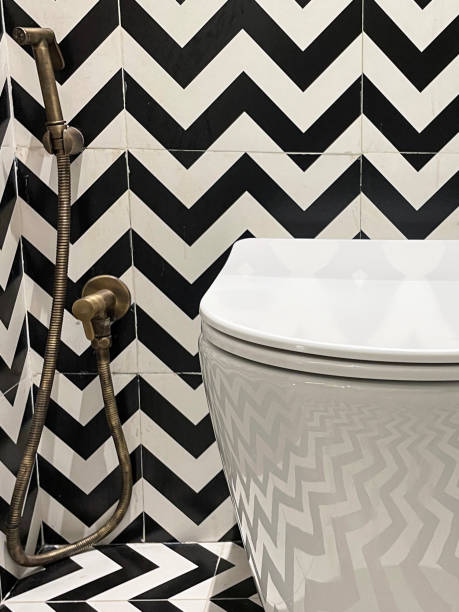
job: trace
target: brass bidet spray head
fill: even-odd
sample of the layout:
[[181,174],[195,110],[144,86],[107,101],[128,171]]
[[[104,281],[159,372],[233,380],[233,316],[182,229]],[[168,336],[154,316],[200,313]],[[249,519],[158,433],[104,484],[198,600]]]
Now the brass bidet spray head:
[[63,118],[55,77],[55,70],[62,70],[65,66],[64,60],[53,31],[48,28],[36,28],[16,27],[13,31],[13,37],[20,46],[31,45],[36,64],[46,113],[46,130],[43,140],[44,147],[50,154],[62,153],[72,155],[80,153],[83,149],[84,145],[83,137],[80,131],[67,125]]

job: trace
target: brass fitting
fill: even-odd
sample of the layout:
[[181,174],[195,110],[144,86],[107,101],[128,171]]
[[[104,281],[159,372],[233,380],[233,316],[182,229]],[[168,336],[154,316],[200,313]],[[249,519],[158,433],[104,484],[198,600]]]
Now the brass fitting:
[[129,308],[131,303],[130,293],[126,285],[114,276],[103,275],[90,279],[83,288],[82,297],[74,302],[72,312],[76,318],[82,321],[85,334],[95,349],[109,348],[111,344],[111,323],[125,314]]
[[94,341],[97,329],[97,336],[110,335],[110,325],[105,321],[111,322],[108,313],[114,308],[116,297],[110,290],[100,290],[75,301],[72,308],[72,312],[76,318],[82,321],[85,334],[89,341]]
[[31,45],[37,68],[46,114],[46,130],[43,140],[44,147],[51,154],[63,153],[71,155],[80,153],[83,149],[84,143],[82,134],[75,128],[67,126],[63,116],[56,83],[55,70],[62,70],[65,66],[64,60],[53,31],[48,28],[34,28],[16,27],[13,31],[13,37],[20,46]]

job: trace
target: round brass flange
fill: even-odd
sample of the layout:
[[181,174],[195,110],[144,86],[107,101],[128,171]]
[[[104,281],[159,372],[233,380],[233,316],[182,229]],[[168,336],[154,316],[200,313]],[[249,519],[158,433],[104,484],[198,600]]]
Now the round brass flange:
[[115,296],[115,304],[109,313],[107,313],[113,321],[117,320],[124,316],[128,310],[131,304],[131,294],[126,284],[116,277],[109,275],[102,275],[91,278],[84,286],[82,292],[82,298],[102,290],[110,290]]

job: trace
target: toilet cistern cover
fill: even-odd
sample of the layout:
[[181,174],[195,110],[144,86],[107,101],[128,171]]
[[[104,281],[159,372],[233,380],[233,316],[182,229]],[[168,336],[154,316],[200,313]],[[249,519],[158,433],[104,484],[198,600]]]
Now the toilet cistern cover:
[[226,264],[202,300],[200,310],[205,323],[233,337],[266,346],[317,355],[360,360],[431,363],[459,363],[459,241],[430,241],[270,239],[245,239],[235,244]]

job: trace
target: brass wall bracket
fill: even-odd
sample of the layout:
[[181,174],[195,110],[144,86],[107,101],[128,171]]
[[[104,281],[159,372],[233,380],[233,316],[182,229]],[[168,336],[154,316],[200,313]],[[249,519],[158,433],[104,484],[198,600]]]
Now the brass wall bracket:
[[[67,126],[64,121],[62,127],[48,123],[46,125],[47,128],[42,140],[45,149],[48,153],[53,154],[60,150],[66,154],[71,155],[78,155],[84,148],[84,139],[82,133],[77,129],[71,126]],[[58,133],[57,135],[53,135],[53,131]]]

